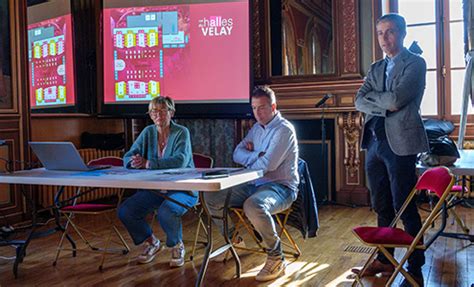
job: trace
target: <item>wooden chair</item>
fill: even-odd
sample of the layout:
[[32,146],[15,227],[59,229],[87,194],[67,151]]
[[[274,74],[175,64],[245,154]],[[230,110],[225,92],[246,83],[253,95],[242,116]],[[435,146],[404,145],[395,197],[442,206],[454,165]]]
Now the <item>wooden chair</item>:
[[[115,216],[117,208],[120,204],[124,190],[122,189],[118,194],[118,204],[80,203],[77,203],[78,198],[90,192],[94,192],[94,189],[82,192],[80,187],[73,198],[64,201],[73,203],[69,205],[63,205],[59,200],[60,192],[55,197],[55,203],[57,207],[56,213],[58,213],[57,220],[58,226],[60,226],[59,219],[59,214],[65,215],[66,223],[62,231],[63,232],[57,248],[57,253],[52,266],[55,266],[62,250],[69,250],[73,252],[73,258],[79,249],[74,246],[71,248],[63,248],[64,239],[70,235],[69,230],[70,225],[83,242],[86,244],[87,248],[81,249],[82,251],[97,252],[101,252],[102,256],[98,270],[102,270],[105,259],[106,253],[115,253],[119,252],[126,255],[130,249],[122,235],[114,224],[111,217]],[[102,216],[109,224],[109,230],[104,247],[100,248],[91,244],[83,233],[88,233],[96,236],[100,236],[96,233],[78,226],[74,221],[76,215],[89,215]],[[123,159],[116,157],[103,157],[98,159],[89,161],[88,165],[102,165],[123,166]],[[115,233],[119,239],[123,249],[110,249],[109,246],[112,240],[112,233]]]
[[[239,218],[235,226],[235,231],[233,235],[232,242],[235,242],[235,238],[239,233],[243,226],[251,236],[254,240],[258,247],[259,248],[252,248],[242,247],[234,244],[234,248],[243,250],[255,253],[267,253],[265,249],[262,244],[262,239],[258,233],[250,223],[245,216],[243,208],[234,207],[229,209]],[[286,227],[286,224],[289,216],[292,211],[291,207],[274,215],[277,223],[280,228],[279,236],[281,240],[282,245],[290,248],[290,251],[284,249],[283,253],[293,256],[294,258],[298,258],[302,253],[295,241]],[[285,235],[285,237],[288,242],[283,241],[282,235]]]
[[[423,243],[423,238],[433,221],[438,217],[440,211],[446,213],[447,198],[455,182],[455,178],[446,167],[437,167],[425,171],[419,178],[417,183],[401,208],[397,213],[395,218],[390,227],[374,227],[364,226],[353,228],[354,235],[364,244],[375,248],[371,255],[364,265],[361,271],[356,276],[353,286],[355,286],[359,283],[362,285],[361,279],[370,263],[374,260],[375,256],[379,251],[385,255],[390,262],[395,268],[395,270],[384,286],[391,286],[399,272],[414,286],[419,286],[414,279],[403,267],[404,263],[408,260],[409,256],[417,249],[425,250],[432,244],[439,234],[438,232],[431,236]],[[421,190],[428,190],[436,194],[439,199],[438,203],[434,206],[428,217],[424,222],[418,234],[414,237],[396,226],[405,210],[410,202],[415,199],[415,194]],[[395,258],[388,252],[387,248],[400,248],[405,249],[402,259],[397,262]]]
[[[287,228],[287,222],[291,214],[295,209],[298,213],[298,207],[294,208],[296,203],[302,198],[297,198],[291,207],[274,215],[273,215],[280,229],[279,236],[283,247],[288,247],[283,249],[283,253],[291,256],[297,259],[302,253],[296,242]],[[248,248],[234,243],[234,248],[256,253],[267,253],[262,244],[262,238],[245,216],[242,207],[231,207],[230,210],[237,216],[238,220],[235,226],[235,231],[233,235],[232,242],[236,242],[235,237],[239,234],[239,230],[243,228],[248,232],[258,246],[258,248]],[[309,173],[307,166],[303,159],[299,158],[298,163],[298,168],[300,179],[299,189],[303,189],[298,191],[298,197],[302,196],[300,192],[304,192],[304,180]],[[310,185],[312,191],[312,185],[309,178],[305,181]]]

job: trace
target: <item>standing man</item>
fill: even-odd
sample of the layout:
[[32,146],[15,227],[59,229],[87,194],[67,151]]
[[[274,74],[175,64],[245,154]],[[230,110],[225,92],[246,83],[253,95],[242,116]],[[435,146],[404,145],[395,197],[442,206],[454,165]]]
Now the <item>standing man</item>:
[[[272,280],[284,274],[286,265],[283,255],[281,244],[272,215],[289,208],[296,199],[299,180],[297,164],[298,160],[298,148],[296,135],[293,125],[281,116],[277,109],[275,94],[269,87],[259,86],[254,89],[251,99],[252,110],[257,121],[248,134],[237,146],[233,154],[233,161],[250,169],[263,169],[264,177],[252,183],[233,189],[229,206],[242,206],[246,216],[261,236],[267,248],[267,259],[263,268],[256,276],[256,281],[265,281]],[[209,211],[214,216],[222,216],[224,204],[227,192],[207,193],[205,195]],[[221,220],[214,220],[219,228],[223,233],[223,224]],[[229,229],[231,237],[235,229],[233,224]]]
[[[367,150],[365,167],[368,177],[372,206],[377,214],[378,226],[389,226],[394,218],[396,211],[400,209],[417,180],[416,171],[416,154],[428,150],[428,143],[420,113],[420,106],[425,87],[426,64],[423,58],[412,53],[403,46],[403,42],[406,35],[406,23],[403,17],[397,14],[386,14],[378,19],[376,23],[376,31],[379,45],[387,57],[372,64],[363,85],[357,93],[355,105],[357,110],[365,113],[365,122],[362,134],[362,148]],[[406,231],[414,236],[418,233],[422,225],[416,205],[413,201],[401,217]],[[408,260],[408,270],[419,284],[423,286],[422,266],[425,260],[423,250],[416,250]],[[379,273],[390,276],[395,269],[383,255],[379,254],[376,260],[371,263],[363,275],[372,276]],[[411,286],[406,279],[401,286]]]

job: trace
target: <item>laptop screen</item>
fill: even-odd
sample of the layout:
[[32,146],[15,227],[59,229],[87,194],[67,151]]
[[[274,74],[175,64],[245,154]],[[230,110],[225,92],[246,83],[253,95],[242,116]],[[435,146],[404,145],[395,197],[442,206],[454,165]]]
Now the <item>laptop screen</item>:
[[31,148],[46,169],[51,170],[85,171],[90,170],[84,162],[76,148],[71,142],[30,142],[29,144]]

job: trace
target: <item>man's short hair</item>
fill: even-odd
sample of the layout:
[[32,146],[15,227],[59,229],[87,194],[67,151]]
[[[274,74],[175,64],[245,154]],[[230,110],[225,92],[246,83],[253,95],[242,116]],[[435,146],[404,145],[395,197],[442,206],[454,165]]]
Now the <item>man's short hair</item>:
[[167,96],[160,96],[152,99],[149,104],[149,110],[151,110],[156,106],[163,104],[166,106],[169,111],[175,111],[175,104],[173,99]]
[[253,98],[264,97],[268,98],[272,104],[276,103],[276,99],[274,91],[268,86],[266,85],[260,85],[262,86],[257,86],[253,89],[251,97]]
[[389,13],[382,16],[376,21],[376,25],[377,25],[381,22],[390,22],[394,23],[397,28],[402,35],[406,35],[406,22],[403,16],[400,15],[396,13]]

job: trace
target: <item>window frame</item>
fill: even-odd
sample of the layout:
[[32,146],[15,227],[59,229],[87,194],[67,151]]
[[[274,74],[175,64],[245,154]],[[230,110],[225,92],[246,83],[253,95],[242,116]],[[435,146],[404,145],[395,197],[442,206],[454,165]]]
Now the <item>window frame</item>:
[[[456,67],[452,68],[451,57],[451,37],[450,24],[456,22],[465,22],[464,16],[462,20],[450,20],[450,10],[449,0],[433,0],[435,3],[435,12],[436,50],[436,69],[430,68],[426,71],[436,71],[437,87],[437,115],[422,115],[423,117],[428,118],[446,119],[455,123],[459,123],[460,119],[460,114],[452,114],[451,109],[453,104],[452,100],[451,89],[452,78],[451,71],[456,70],[460,70],[464,68]],[[398,13],[399,0],[380,0],[381,14],[388,12]],[[434,22],[422,22],[414,24],[410,24],[406,27],[420,26]],[[474,119],[474,114],[470,114],[467,118],[471,123]],[[466,53],[467,46],[465,43],[464,48],[464,53]]]

